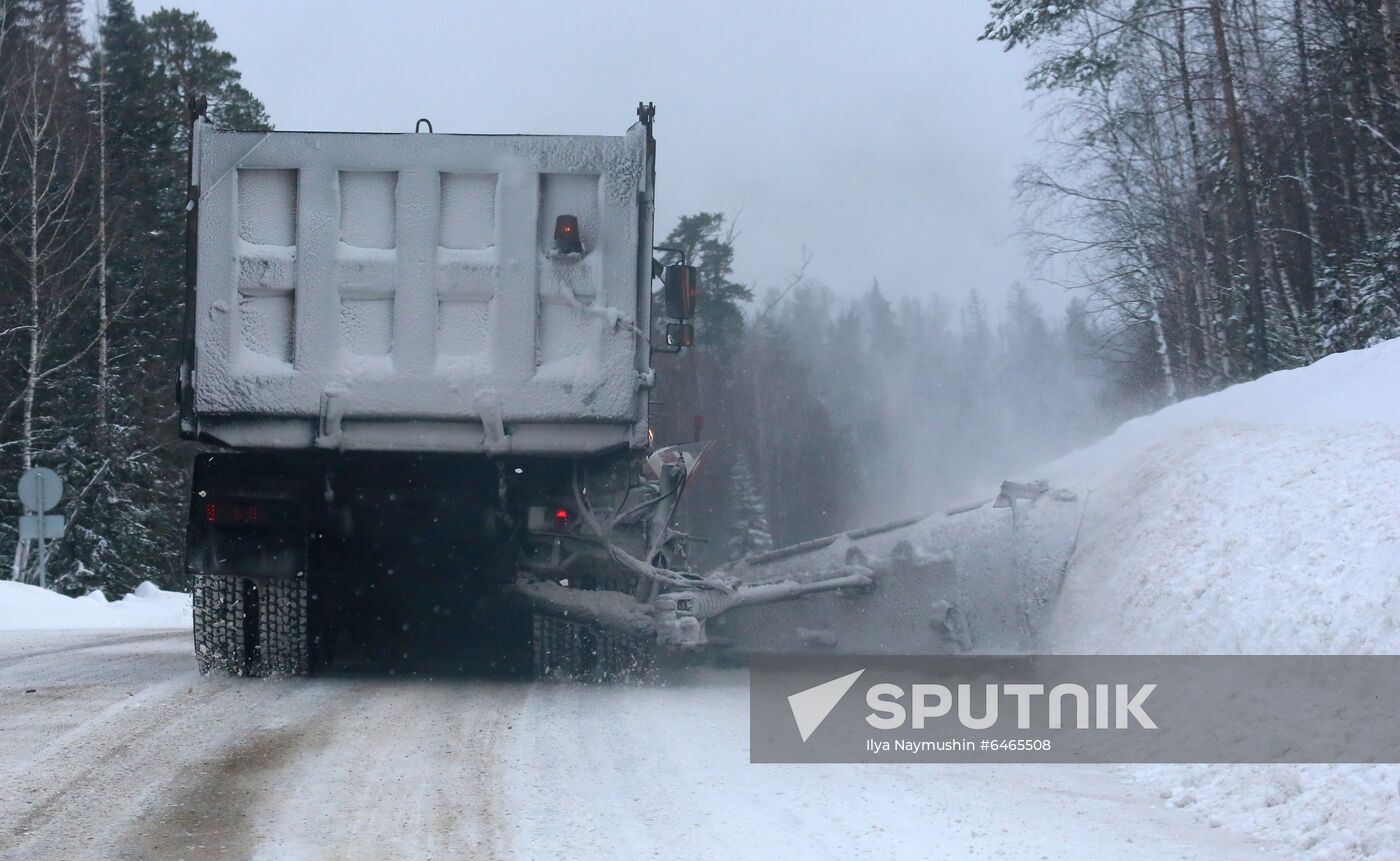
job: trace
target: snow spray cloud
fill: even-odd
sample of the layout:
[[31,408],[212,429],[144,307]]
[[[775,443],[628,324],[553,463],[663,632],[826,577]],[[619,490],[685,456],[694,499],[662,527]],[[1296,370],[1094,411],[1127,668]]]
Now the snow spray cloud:
[[[843,449],[823,452],[825,461],[847,470],[842,508],[847,528],[870,525],[991,495],[1002,479],[1034,480],[1038,467],[1094,440],[1140,409],[1109,407],[1096,363],[1088,359],[1083,326],[1073,332],[1035,304],[1024,290],[1014,289],[1003,307],[985,304],[975,292],[959,297],[954,305],[939,298],[889,300],[877,285],[851,301],[840,300],[818,285],[805,283],[774,311],[776,323],[789,337],[767,339],[795,352],[807,369],[817,398],[848,444]],[[822,443],[810,430],[794,428],[783,434],[770,429],[764,438],[789,448]],[[765,368],[780,363],[781,352],[768,357],[764,329],[751,335],[752,363]],[[789,493],[801,484],[796,476],[785,485]]]
[[751,762],[1079,762],[1396,763],[1400,754],[1400,656],[782,656],[757,657],[751,664]]

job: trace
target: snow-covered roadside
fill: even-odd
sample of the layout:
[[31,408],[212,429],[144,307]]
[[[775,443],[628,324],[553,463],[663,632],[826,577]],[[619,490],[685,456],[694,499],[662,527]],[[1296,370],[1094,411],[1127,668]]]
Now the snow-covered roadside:
[[[1400,653],[1400,339],[1361,351],[1330,356],[1307,368],[1281,372],[1129,422],[1107,439],[1048,466],[1048,478],[1090,491],[1089,509],[1047,641],[1058,652],[1168,653]],[[1162,795],[1163,803],[1193,813],[1198,820],[1241,829],[1308,859],[1400,859],[1400,766],[1205,766],[1136,767],[1130,773]]]
[[[1052,464],[1039,475],[1088,494],[1082,531],[1048,637],[1053,650],[1128,653],[1400,653],[1400,340],[1194,399],[1127,424],[1106,440]],[[1137,786],[1112,786],[1112,772],[1039,768],[893,769],[856,775],[844,769],[763,772],[772,781],[739,796],[731,782],[740,772],[744,713],[741,687],[720,695],[702,686],[675,690],[512,687],[482,691],[493,726],[502,722],[497,698],[510,693],[541,706],[504,721],[527,729],[497,749],[471,722],[465,728],[487,764],[505,760],[510,815],[491,826],[516,829],[526,849],[565,840],[595,841],[599,855],[619,844],[614,827],[580,828],[656,800],[637,794],[639,785],[659,791],[665,809],[687,809],[686,780],[748,826],[722,832],[735,850],[762,845],[779,854],[795,845],[775,822],[797,825],[815,854],[847,854],[873,845],[907,855],[933,844],[1007,850],[1072,844],[1083,836],[1061,802],[1035,816],[1032,830],[988,837],[955,802],[979,809],[1005,805],[1024,811],[1036,797],[1008,795],[1034,775],[1054,799],[1160,799],[1158,834],[1191,833],[1190,815],[1226,834],[1240,831],[1267,842],[1283,855],[1315,859],[1400,859],[1400,766],[1153,766],[1122,769]],[[147,585],[118,603],[94,596],[76,599],[0,581],[0,629],[189,627],[189,598]],[[374,731],[319,748],[345,765],[330,769],[317,760],[297,786],[339,784],[325,775],[363,773],[363,738],[383,735]],[[1094,831],[1105,846],[1127,834],[1143,840],[1140,808],[1125,805],[1094,821],[1123,822],[1126,832]],[[661,744],[619,751],[619,740],[642,737],[660,721],[680,731],[680,754]],[[549,798],[563,778],[575,783],[563,797],[593,799],[603,808],[522,808]],[[460,706],[449,690],[424,687],[445,716]],[[381,726],[403,724],[388,691]],[[638,832],[638,849],[664,844],[665,836]],[[672,819],[640,817],[638,829],[658,822],[674,833]],[[370,748],[387,763],[403,750]],[[441,741],[443,720],[432,720],[430,738]],[[1123,857],[1126,848],[1113,843],[1103,857]],[[319,697],[322,685],[287,689]],[[727,751],[727,758],[692,756],[695,751]],[[206,695],[182,682],[168,690]],[[809,789],[783,798],[798,779]],[[416,770],[403,785],[419,786]]]
[[165,591],[148,582],[143,582],[130,594],[117,601],[109,601],[100,590],[82,597],[73,598],[31,585],[0,580],[0,630],[151,629],[175,629],[192,627],[191,597],[185,593]]
[[1224,423],[1184,430],[1177,437],[1145,447],[1139,455],[1092,486],[1086,518],[1048,637],[1058,652],[1363,654],[1400,652],[1400,424],[1309,427]]

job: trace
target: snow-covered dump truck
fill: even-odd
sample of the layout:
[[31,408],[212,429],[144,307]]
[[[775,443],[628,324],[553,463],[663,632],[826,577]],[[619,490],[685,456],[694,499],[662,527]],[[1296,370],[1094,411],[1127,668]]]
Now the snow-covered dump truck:
[[[972,645],[958,608],[984,633],[986,612],[937,598],[952,585],[977,589],[979,568],[954,577],[892,536],[905,523],[808,542],[705,573],[692,571],[675,517],[685,486],[706,451],[702,442],[653,449],[648,417],[652,354],[690,346],[698,276],[681,249],[653,247],[655,161],[654,108],[642,104],[638,122],[620,136],[389,134],[225,131],[212,127],[192,105],[185,348],[178,387],[182,435],[218,447],[196,455],[185,557],[194,592],[194,639],[200,668],[244,675],[302,674],[363,659],[449,660],[544,675],[606,676],[646,669],[658,649],[689,650],[709,643],[707,623],[731,611],[817,594],[868,596],[883,573],[907,574],[901,605],[928,605],[941,642]],[[784,651],[809,638],[833,647],[832,627],[861,621],[818,601],[809,612],[779,614],[781,633],[744,610],[724,637],[735,650]],[[1000,616],[1028,617],[1037,601],[998,599]],[[985,521],[1007,548],[1015,518]],[[660,281],[661,313],[653,320],[653,281]],[[1014,576],[1005,552],[986,557]]]
[[[657,644],[686,647],[702,642],[705,616],[740,601],[733,586],[687,571],[683,536],[672,528],[676,506],[703,446],[652,449],[648,421],[652,353],[688,347],[698,278],[678,249],[653,249],[654,107],[639,106],[639,121],[621,136],[462,135],[426,133],[383,134],[216,130],[192,104],[185,349],[178,386],[182,435],[220,447],[196,455],[185,559],[194,587],[195,641],[200,668],[252,675],[306,673],[366,644],[395,657],[480,642],[490,662],[522,660],[540,673],[604,674],[644,664]],[[652,320],[652,280],[660,280],[665,318]],[[865,583],[858,572],[824,588]]]

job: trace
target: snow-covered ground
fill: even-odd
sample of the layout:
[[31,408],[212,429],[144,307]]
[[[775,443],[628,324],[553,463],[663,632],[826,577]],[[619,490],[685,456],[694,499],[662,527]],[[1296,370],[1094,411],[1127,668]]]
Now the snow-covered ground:
[[1231,827],[1210,828],[1164,805],[1151,787],[1126,783],[1116,768],[1087,766],[750,765],[747,688],[743,671],[706,671],[675,686],[582,685],[457,679],[422,680],[351,676],[260,681],[197,676],[186,632],[0,632],[0,857],[8,859],[307,859],[770,858],[1236,859],[1269,857]]
[[[755,766],[747,763],[747,700],[741,672],[713,673],[675,687],[536,685],[460,680],[434,682],[349,678],[264,682],[198,678],[186,633],[20,633],[0,633],[1,817],[20,823],[0,837],[0,855],[15,858],[198,855],[202,857],[535,857],[567,850],[576,857],[717,856],[1060,857],[1254,858],[1258,853],[1314,859],[1400,859],[1400,766],[871,766]],[[1084,524],[1046,640],[1054,650],[1129,653],[1355,653],[1400,651],[1400,340],[1186,402],[1127,424],[1110,438],[1048,466],[1041,475],[1084,496]],[[121,601],[66,598],[0,582],[0,629],[189,627],[188,598],[147,588]]]
[[191,624],[191,600],[188,594],[161,590],[150,582],[143,582],[131,593],[116,601],[109,601],[100,590],[74,599],[36,586],[8,581],[0,581],[0,630],[139,629],[189,628]]
[[1366,350],[1330,356],[1307,368],[1281,372],[1129,422],[1106,440],[1052,464],[1046,471],[1056,482],[1072,482],[1092,495],[1077,551],[1060,600],[1050,640],[1056,650],[1131,653],[1400,653],[1400,339]]
[[[1330,356],[1307,368],[1281,372],[1129,422],[1106,440],[1050,465],[1047,476],[1091,493],[1083,528],[1048,637],[1052,650],[1068,653],[1400,653],[1400,339],[1367,350]],[[1400,858],[1400,766],[1239,766],[1143,767],[1134,775],[1201,820],[1236,827],[1309,859]]]

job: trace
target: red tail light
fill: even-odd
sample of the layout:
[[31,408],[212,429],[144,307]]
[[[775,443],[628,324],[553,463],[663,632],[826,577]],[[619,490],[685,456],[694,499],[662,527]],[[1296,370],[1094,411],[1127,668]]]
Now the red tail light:
[[568,510],[564,508],[559,508],[554,513],[553,518],[556,526],[567,526],[570,520],[570,514]]
[[246,526],[255,526],[260,523],[261,509],[256,503],[216,501],[204,503],[203,513],[205,522],[210,525],[231,527]]
[[554,233],[555,250],[561,254],[581,254],[583,249],[578,220],[575,215],[561,215],[556,218]]

